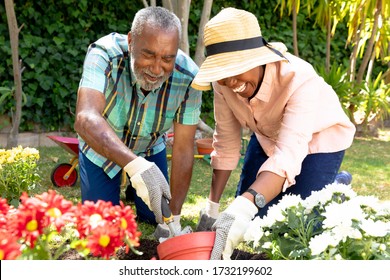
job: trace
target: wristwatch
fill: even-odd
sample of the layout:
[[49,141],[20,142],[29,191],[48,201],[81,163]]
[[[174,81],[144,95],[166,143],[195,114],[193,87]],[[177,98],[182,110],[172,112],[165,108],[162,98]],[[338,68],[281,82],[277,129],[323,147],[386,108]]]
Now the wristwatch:
[[254,196],[254,200],[255,204],[259,209],[263,208],[266,204],[266,202],[265,198],[261,193],[257,193],[254,189],[249,188],[246,192],[247,192],[253,195]]

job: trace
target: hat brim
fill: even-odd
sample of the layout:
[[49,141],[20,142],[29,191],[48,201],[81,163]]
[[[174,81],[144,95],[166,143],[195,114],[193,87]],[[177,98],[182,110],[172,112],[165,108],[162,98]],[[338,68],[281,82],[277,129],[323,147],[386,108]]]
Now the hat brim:
[[218,54],[207,57],[201,66],[191,85],[194,88],[200,90],[210,90],[211,88],[210,83],[213,82],[238,75],[250,70],[258,66],[282,60],[286,60],[286,58],[278,55],[268,47],[263,47],[247,50],[223,53]]

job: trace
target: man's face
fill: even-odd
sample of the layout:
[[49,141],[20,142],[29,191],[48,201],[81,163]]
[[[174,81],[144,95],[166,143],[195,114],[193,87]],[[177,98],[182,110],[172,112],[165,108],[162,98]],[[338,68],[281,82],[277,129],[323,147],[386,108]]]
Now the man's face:
[[169,32],[149,27],[144,27],[142,34],[136,37],[135,39],[129,31],[128,37],[129,47],[131,58],[131,68],[136,78],[137,82],[143,90],[150,91],[160,87],[170,76],[174,68],[176,55],[178,50],[178,34],[175,30]]

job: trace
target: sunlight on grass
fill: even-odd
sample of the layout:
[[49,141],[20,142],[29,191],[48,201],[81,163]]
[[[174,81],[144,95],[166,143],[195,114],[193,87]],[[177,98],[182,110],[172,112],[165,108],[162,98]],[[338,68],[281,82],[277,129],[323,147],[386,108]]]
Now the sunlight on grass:
[[357,137],[350,149],[347,150],[345,156],[341,169],[346,170],[353,175],[352,186],[356,192],[362,195],[374,195],[383,200],[390,200],[390,129],[380,131],[380,136],[376,138]]

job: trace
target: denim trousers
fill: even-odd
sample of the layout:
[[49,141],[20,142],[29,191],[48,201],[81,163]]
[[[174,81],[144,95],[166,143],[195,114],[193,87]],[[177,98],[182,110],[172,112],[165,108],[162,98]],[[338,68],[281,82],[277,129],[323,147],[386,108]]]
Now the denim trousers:
[[[120,198],[122,171],[112,178],[107,175],[102,168],[96,165],[92,162],[80,151],[79,154],[79,170],[81,185],[81,192],[82,202],[87,200],[95,202],[98,200],[110,201],[115,205],[119,205]],[[136,208],[137,218],[139,220],[155,224],[155,217],[153,213],[143,201],[141,198],[136,195],[135,189],[131,187],[131,183],[127,186],[129,194],[134,202]],[[168,174],[168,169],[166,153],[166,148],[164,150],[155,155],[144,157],[149,161],[154,162],[160,169],[169,183]]]
[[[309,196],[312,191],[318,191],[328,184],[333,183],[337,174],[343,159],[345,151],[343,149],[342,151],[330,153],[322,153],[310,154],[303,160],[300,174],[295,177],[296,183],[285,190],[287,191],[281,193],[260,210],[257,215],[263,217],[270,206],[275,204],[286,194],[293,194],[300,195],[303,199]],[[241,174],[237,189],[236,196],[243,194],[253,183],[261,166],[268,158],[256,137],[255,134],[252,134],[245,155]]]

